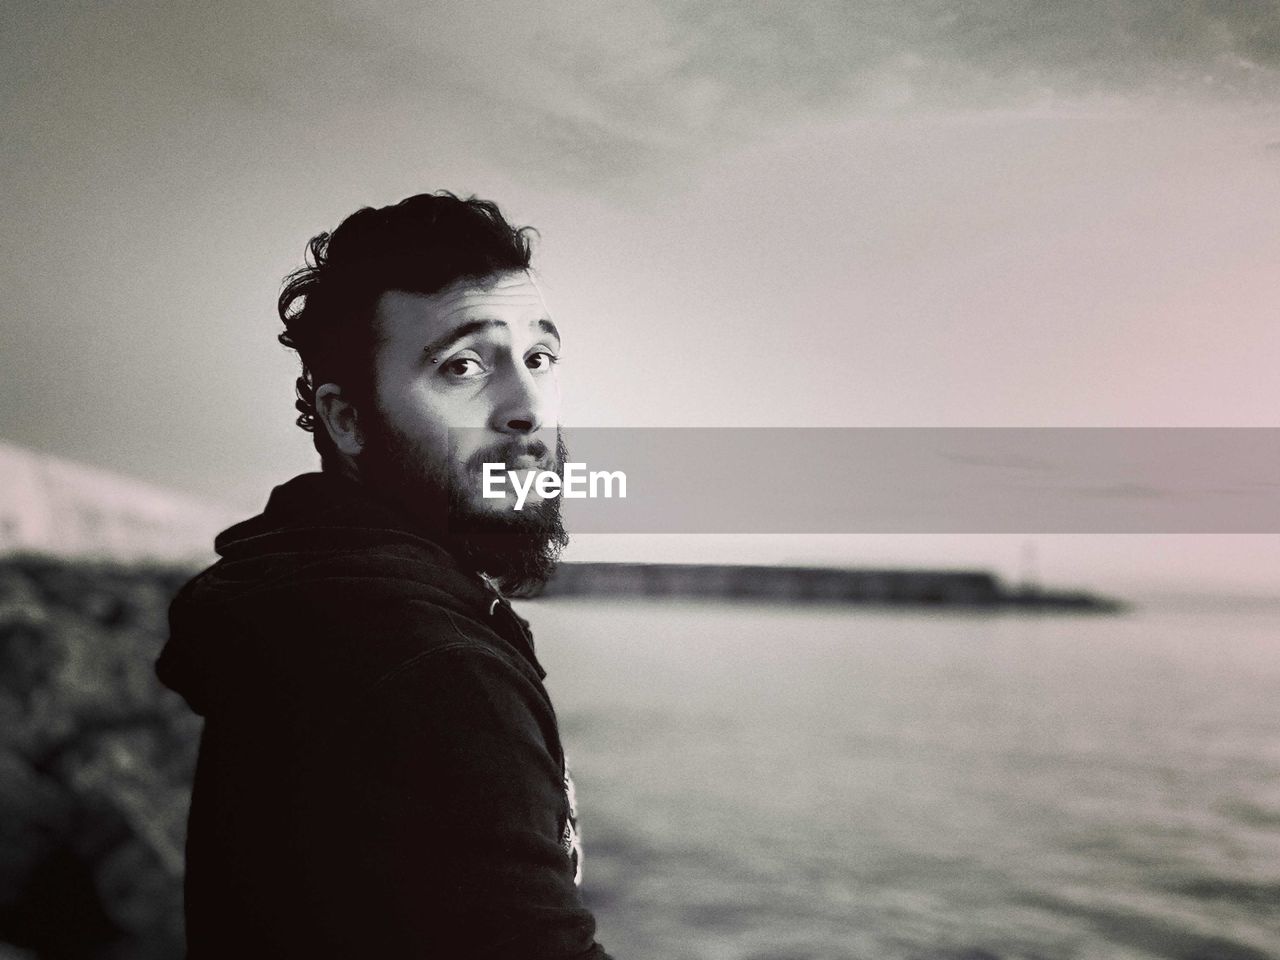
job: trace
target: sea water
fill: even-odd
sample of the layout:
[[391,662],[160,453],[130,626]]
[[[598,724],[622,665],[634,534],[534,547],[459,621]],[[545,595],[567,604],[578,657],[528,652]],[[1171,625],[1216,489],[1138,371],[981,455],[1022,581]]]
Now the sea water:
[[897,611],[684,602],[547,600],[527,604],[576,781],[585,853],[584,892],[599,921],[599,940],[622,960],[700,958],[931,958],[1159,958],[1249,960],[1280,955],[1280,606],[1154,605],[1119,616]]

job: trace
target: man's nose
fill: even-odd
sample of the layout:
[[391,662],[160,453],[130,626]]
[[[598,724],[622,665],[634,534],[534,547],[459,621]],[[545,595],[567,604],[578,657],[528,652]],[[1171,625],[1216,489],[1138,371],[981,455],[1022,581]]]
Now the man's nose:
[[515,363],[502,381],[500,397],[494,409],[491,425],[498,432],[510,434],[531,434],[543,429],[546,412],[546,402],[535,378],[523,363]]

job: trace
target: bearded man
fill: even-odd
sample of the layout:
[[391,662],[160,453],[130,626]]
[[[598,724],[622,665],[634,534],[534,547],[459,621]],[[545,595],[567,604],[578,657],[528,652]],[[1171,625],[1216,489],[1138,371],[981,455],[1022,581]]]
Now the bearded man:
[[502,594],[533,590],[546,579],[567,540],[556,499],[535,498],[516,512],[511,500],[482,497],[482,464],[560,472],[565,458],[558,422],[560,337],[530,266],[529,229],[512,227],[493,203],[442,192],[358,212],[310,241],[307,264],[287,278],[279,303],[283,344],[299,352],[303,372],[296,382],[298,424],[313,433],[322,468],[275,487],[262,513],[221,533],[214,544],[221,559],[183,587],[170,608],[171,637],[157,665],[159,676],[205,718],[189,819],[186,902],[189,957],[602,958],[593,918],[580,899],[575,811],[556,722],[528,627]]

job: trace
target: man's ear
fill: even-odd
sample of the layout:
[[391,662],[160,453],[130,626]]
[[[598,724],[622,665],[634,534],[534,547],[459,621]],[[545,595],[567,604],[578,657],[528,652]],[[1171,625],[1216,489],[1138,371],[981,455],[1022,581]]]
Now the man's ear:
[[343,398],[341,388],[333,383],[326,383],[316,389],[314,404],[319,421],[328,432],[338,452],[353,457],[359,454],[363,449],[364,439],[359,423],[358,411],[350,402]]

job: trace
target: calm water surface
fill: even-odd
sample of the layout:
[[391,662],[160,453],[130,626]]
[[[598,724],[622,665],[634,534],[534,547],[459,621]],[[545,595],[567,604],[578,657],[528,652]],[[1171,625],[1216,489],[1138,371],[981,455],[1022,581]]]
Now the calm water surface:
[[1119,617],[907,613],[704,603],[559,601],[527,602],[577,782],[586,852],[584,887],[600,922],[600,940],[622,960],[698,958],[954,958],[1280,958],[1280,607],[1147,609]]

